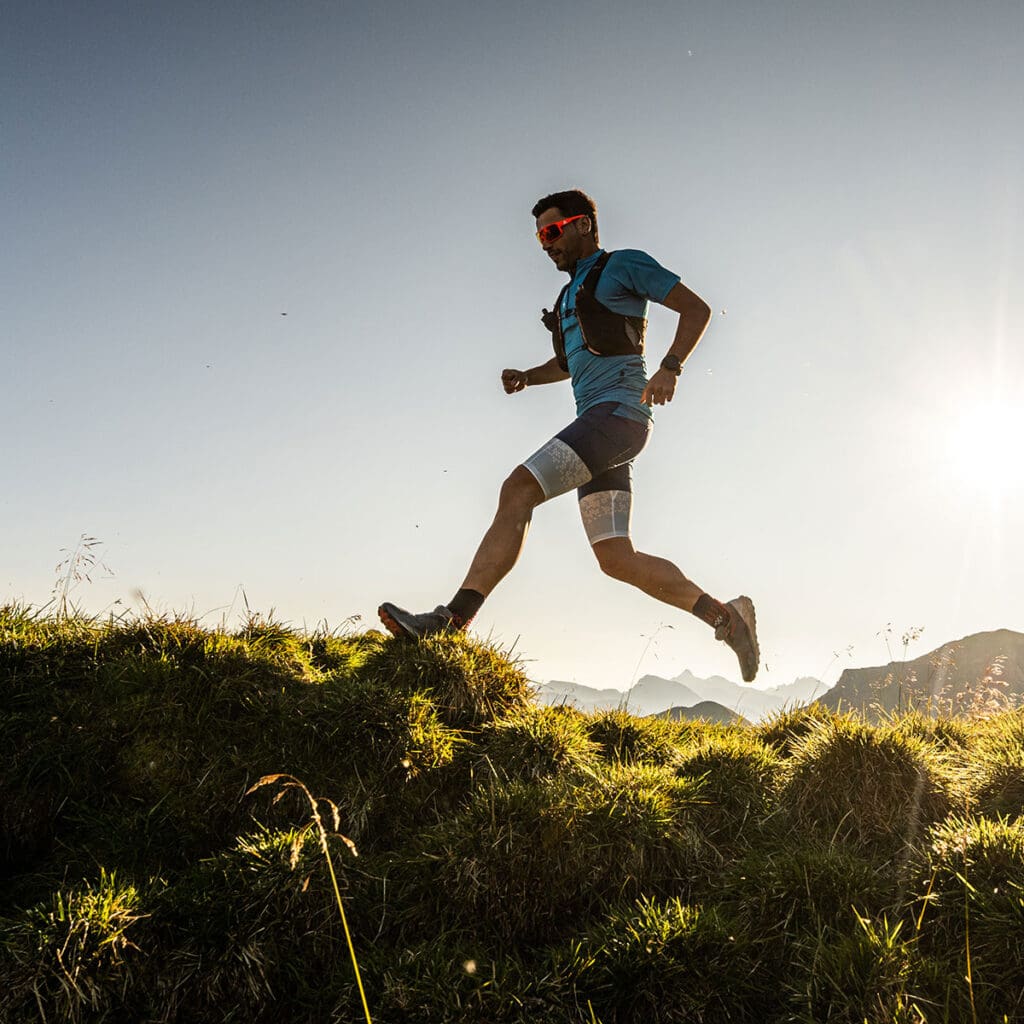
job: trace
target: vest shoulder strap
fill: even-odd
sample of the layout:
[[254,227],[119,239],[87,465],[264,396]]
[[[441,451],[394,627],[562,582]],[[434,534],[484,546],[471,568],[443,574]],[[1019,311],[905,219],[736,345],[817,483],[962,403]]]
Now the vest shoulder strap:
[[598,282],[603,271],[613,253],[612,251],[605,251],[598,259],[588,273],[580,287],[591,295],[595,294]]

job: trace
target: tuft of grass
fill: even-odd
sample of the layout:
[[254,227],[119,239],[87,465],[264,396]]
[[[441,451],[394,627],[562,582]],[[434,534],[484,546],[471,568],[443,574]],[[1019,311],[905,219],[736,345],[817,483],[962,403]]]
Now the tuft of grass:
[[1020,1019],[1024,1012],[1024,819],[993,819],[982,816],[953,815],[932,829],[928,846],[917,860],[922,895],[918,912],[922,943],[942,966],[950,988],[946,994],[965,1021],[976,1011],[978,1020]]
[[[259,779],[250,790],[250,794],[265,786],[274,785],[281,787],[277,797],[283,796],[289,790],[296,790],[306,798],[309,806],[311,818],[309,831],[315,833],[330,876],[335,901],[343,927],[362,1007],[368,1024],[372,1022],[358,961],[341,895],[337,876],[329,844],[329,837],[320,812],[320,804],[325,802],[331,812],[334,831],[333,835],[340,839],[354,857],[358,855],[355,844],[348,838],[339,834],[340,816],[337,806],[331,801],[314,798],[302,782],[289,775],[275,774]],[[301,843],[297,839],[293,846],[292,859],[293,868],[301,851]]]
[[715,909],[685,904],[677,898],[655,899],[645,896],[626,908],[612,910],[607,917],[589,927],[583,938],[569,945],[561,957],[560,972],[571,987],[576,1006],[586,1006],[606,1024],[630,1024],[637,1021],[652,1022],[700,1021],[706,1024],[744,1024],[764,1021],[773,999],[771,979],[759,978],[750,942]]
[[496,781],[479,789],[463,811],[426,832],[409,857],[424,868],[403,899],[410,906],[427,910],[432,920],[499,942],[540,942],[557,939],[599,911],[609,899],[680,891],[705,872],[711,851],[694,823],[693,809],[700,798],[699,784],[677,777],[668,769],[645,766],[613,766],[581,783],[560,778],[534,782]]
[[753,728],[753,732],[766,745],[775,749],[783,756],[790,755],[795,744],[806,736],[816,728],[833,720],[834,713],[820,704],[813,703],[809,705],[782,709],[769,716]]
[[[371,969],[379,979],[378,1003],[382,1020],[400,1021],[404,1024],[436,1024],[439,1020],[456,1024],[545,1024],[568,1020],[569,1007],[556,1004],[559,994],[557,980],[547,965],[526,964],[516,954],[495,952],[456,933],[443,933],[411,945],[379,951]],[[330,1020],[346,1020],[345,1014],[339,1013]]]
[[401,689],[359,673],[355,677],[325,685],[321,705],[305,728],[312,733],[303,751],[292,754],[293,773],[314,780],[316,787],[337,803],[353,837],[368,850],[388,845],[411,828],[418,828],[446,813],[465,796],[471,780],[459,764],[459,754],[470,742],[463,731],[452,726],[427,692]]
[[427,696],[447,723],[459,727],[473,727],[527,707],[532,699],[531,684],[521,668],[495,647],[477,642],[463,633],[453,633],[411,641],[394,639],[369,653],[360,670],[362,676],[402,690],[420,692]]
[[1024,815],[1024,711],[1017,710],[991,717],[977,726],[978,741],[973,747],[968,779],[971,803],[980,812],[994,817]]
[[47,683],[62,688],[75,686],[90,678],[95,667],[95,643],[107,629],[116,628],[116,620],[111,619],[106,623],[96,618],[74,617],[48,618],[26,606],[8,605],[0,608],[0,677],[13,710],[30,700],[36,688]]
[[144,618],[120,624],[120,628],[103,630],[97,638],[97,665],[112,667],[110,678],[117,681],[120,666],[134,657],[142,662],[161,664],[177,670],[189,670],[199,681],[225,670],[233,674],[277,675],[286,683],[296,679],[317,681],[321,678],[311,664],[308,640],[300,633],[271,618],[253,614],[235,633],[204,628],[194,617],[150,614]]
[[973,787],[973,802],[982,813],[994,816],[1024,816],[1024,748],[1012,748],[1001,751],[983,750],[975,764],[975,781]]
[[857,914],[854,931],[826,929],[815,939],[805,941],[796,954],[802,984],[791,993],[795,1014],[790,1019],[805,1024],[827,1021],[837,1024],[928,1024],[929,999],[921,992],[921,985],[929,972],[921,961],[914,937],[906,935],[905,922],[885,915],[875,918]]
[[597,762],[596,745],[589,739],[584,716],[571,707],[531,705],[485,725],[479,738],[479,759],[493,771],[506,777],[528,780],[563,775],[578,776],[593,770]]
[[918,710],[911,710],[891,718],[887,726],[896,734],[916,737],[942,750],[954,755],[961,754],[971,746],[973,734],[970,724],[963,719],[928,715]]
[[[374,866],[353,861],[348,839],[305,826],[284,830],[262,830],[239,837],[232,847],[201,863],[177,881],[173,896],[154,908],[160,919],[162,944],[154,957],[146,987],[154,989],[165,1020],[222,1020],[229,1009],[241,1020],[270,1021],[286,1007],[299,1019],[327,1019],[331,1009],[345,1002],[343,1019],[356,1020],[360,998],[346,937],[346,919],[361,949],[368,945],[378,926],[375,910],[380,883]],[[334,866],[345,911],[340,916],[332,878],[325,868],[325,855]]]
[[678,723],[656,717],[638,718],[621,709],[598,711],[589,718],[588,731],[590,738],[597,746],[600,754],[607,762],[627,764],[643,763],[657,765],[676,765],[679,761],[682,747],[696,731],[715,728],[693,723]]
[[851,716],[835,716],[831,721],[815,729],[798,742],[786,767],[779,802],[791,827],[855,845],[890,857],[912,846],[926,827],[945,816],[950,809],[950,796],[943,781],[942,766],[934,749],[915,737],[870,726]]
[[50,1011],[57,1019],[71,1022],[102,1018],[124,1008],[142,959],[140,947],[136,943],[144,916],[138,888],[101,869],[98,880],[75,887],[58,889],[49,899],[12,919],[0,920],[0,929],[6,954],[0,962],[0,1008],[4,1020],[31,1019],[37,1012],[44,1020]]
[[750,930],[777,945],[781,955],[795,937],[820,934],[827,929],[850,930],[855,920],[854,906],[866,913],[879,914],[899,904],[895,877],[852,849],[811,835],[787,834],[755,846],[729,868],[723,879],[725,886],[724,896]]
[[339,633],[323,628],[313,633],[308,640],[309,654],[312,664],[320,671],[335,677],[352,675],[363,667],[369,657],[379,653],[387,641],[386,637],[378,631],[369,631],[361,634],[349,633]]
[[726,841],[735,842],[751,827],[761,826],[772,806],[781,763],[779,756],[748,731],[735,730],[722,733],[713,733],[683,750],[676,772],[702,782],[701,794],[706,803],[701,815],[705,829]]

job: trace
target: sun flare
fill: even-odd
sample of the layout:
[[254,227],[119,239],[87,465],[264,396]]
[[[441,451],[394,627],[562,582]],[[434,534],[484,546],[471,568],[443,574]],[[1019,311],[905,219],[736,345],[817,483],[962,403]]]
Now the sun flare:
[[1024,443],[1024,409],[1005,402],[996,401],[977,405],[952,418],[949,448],[953,470],[957,479],[992,494],[1002,495],[1024,487],[1024,459],[1021,454]]

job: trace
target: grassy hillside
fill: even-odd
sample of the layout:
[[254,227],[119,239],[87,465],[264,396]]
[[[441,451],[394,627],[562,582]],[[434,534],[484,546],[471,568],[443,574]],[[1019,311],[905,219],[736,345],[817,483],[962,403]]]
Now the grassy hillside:
[[[536,706],[525,674],[499,651],[462,637],[403,644],[377,634],[303,634],[258,618],[236,633],[204,630],[190,621],[53,621],[11,607],[0,611],[0,1021],[316,1022],[366,1020],[344,932],[349,926],[372,1019],[380,1024],[627,1022],[985,1022],[1024,1019],[1024,714],[1012,711],[977,720],[902,717],[874,725],[818,707],[780,715],[756,727],[677,722]],[[281,772],[303,781],[331,834],[322,845],[306,794],[283,781],[253,789],[263,777]],[[337,875],[346,919],[338,911],[324,848]]]

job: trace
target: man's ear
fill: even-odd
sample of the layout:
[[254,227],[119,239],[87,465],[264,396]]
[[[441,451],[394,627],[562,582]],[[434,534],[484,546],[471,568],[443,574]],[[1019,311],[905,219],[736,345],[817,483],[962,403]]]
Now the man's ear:
[[584,218],[585,222],[585,226],[581,226],[582,233],[587,234],[592,233],[593,229],[593,224],[592,220],[589,215],[585,215]]

